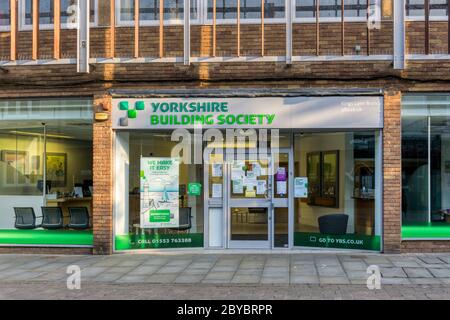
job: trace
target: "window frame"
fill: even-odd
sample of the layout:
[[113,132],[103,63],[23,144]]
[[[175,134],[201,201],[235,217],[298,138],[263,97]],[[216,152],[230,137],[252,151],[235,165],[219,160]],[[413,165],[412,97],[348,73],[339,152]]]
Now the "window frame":
[[[294,16],[293,18],[293,22],[296,23],[316,23],[316,17],[297,17],[296,2],[296,0],[292,0],[292,5],[291,12],[292,10]],[[320,17],[319,15],[319,19],[318,19],[320,23],[337,23],[342,21],[341,17]],[[358,17],[348,17],[344,16],[344,22],[365,22],[367,21],[367,17],[365,14],[364,16]]]
[[[25,19],[26,11],[25,4],[26,6],[25,0],[20,0],[18,3],[18,31],[31,31],[33,27],[32,25],[25,24]],[[90,22],[90,27],[98,27],[98,0],[94,0],[94,22]],[[61,23],[60,28],[65,30],[76,29],[78,25],[69,23]],[[54,23],[49,24],[45,24],[39,23],[39,30],[54,30]],[[48,1],[54,1],[50,0]]]
[[7,25],[1,26],[0,24],[0,32],[10,31],[11,21],[11,12],[10,1],[8,0],[8,4],[9,14],[9,19],[10,23]]
[[[425,15],[408,15],[407,3],[405,1],[405,22],[421,21],[425,21]],[[431,16],[431,14],[430,13],[429,21],[448,21],[448,15],[447,15],[441,16],[443,15],[435,16]],[[430,1],[430,11],[432,5]]]
[[[284,14],[285,12],[285,17],[283,18],[264,18],[264,24],[277,24],[286,23],[286,9],[285,9]],[[205,7],[203,11],[204,23],[206,25],[212,25],[213,23],[213,19],[209,19],[208,16],[208,0],[204,0],[202,1],[205,5]],[[229,19],[220,19],[216,18],[216,24],[219,25],[228,25],[237,24],[237,18]],[[240,18],[240,23],[241,25],[250,24],[261,24],[262,20],[261,18],[255,19],[254,18],[248,19],[244,18]],[[284,1],[285,8],[286,8],[288,2],[287,0]]]
[[[129,21],[121,19],[120,10],[121,12],[121,0],[115,0],[116,27],[134,27],[135,25],[134,20]],[[194,0],[197,4],[197,19],[190,19],[190,25],[202,25],[203,9],[202,0]],[[139,19],[139,26],[160,26],[160,20],[147,20]],[[169,20],[163,19],[163,26],[172,25],[184,25],[184,19],[171,19]]]

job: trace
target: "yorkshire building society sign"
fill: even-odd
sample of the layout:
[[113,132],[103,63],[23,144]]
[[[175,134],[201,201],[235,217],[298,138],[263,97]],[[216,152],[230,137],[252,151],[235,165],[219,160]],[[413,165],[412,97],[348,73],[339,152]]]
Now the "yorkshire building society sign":
[[326,97],[270,97],[248,98],[152,98],[140,99],[128,98],[113,99],[113,106],[112,117],[114,129],[165,129],[201,127],[206,128],[278,128],[282,129],[297,128],[382,128],[382,111],[383,101],[382,97],[368,96],[328,96]]

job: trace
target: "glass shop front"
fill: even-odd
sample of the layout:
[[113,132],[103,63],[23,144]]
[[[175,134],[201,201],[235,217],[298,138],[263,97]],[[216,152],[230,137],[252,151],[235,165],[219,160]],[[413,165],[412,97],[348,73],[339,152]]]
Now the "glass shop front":
[[114,223],[115,251],[177,248],[286,250],[305,247],[367,250],[380,251],[382,229],[381,168],[382,150],[383,98],[378,96],[275,97],[170,97],[127,97],[113,98],[112,118],[115,138],[114,149]]

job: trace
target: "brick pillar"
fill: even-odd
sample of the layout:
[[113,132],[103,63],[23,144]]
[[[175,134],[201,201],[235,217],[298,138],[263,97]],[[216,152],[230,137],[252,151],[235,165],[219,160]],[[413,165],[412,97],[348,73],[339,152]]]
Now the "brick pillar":
[[93,182],[94,186],[93,205],[93,221],[94,243],[93,253],[99,255],[105,255],[112,254],[113,228],[113,216],[112,212],[113,204],[113,165],[113,134],[110,115],[111,105],[111,96],[94,96],[94,112],[99,111],[109,113],[109,118],[105,121],[94,121],[93,130]]
[[401,92],[397,91],[387,91],[384,96],[384,119],[383,142],[383,206],[384,253],[396,253],[400,252],[401,242],[401,172]]

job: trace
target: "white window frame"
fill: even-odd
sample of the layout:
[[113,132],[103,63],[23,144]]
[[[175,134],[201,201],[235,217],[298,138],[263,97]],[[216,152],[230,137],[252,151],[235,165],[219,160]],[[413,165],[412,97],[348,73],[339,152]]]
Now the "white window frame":
[[[204,5],[203,12],[202,10],[204,22],[205,25],[213,25],[213,19],[208,19],[208,0],[201,0]],[[284,10],[285,16],[284,18],[264,18],[264,24],[286,24],[286,10]],[[216,25],[230,25],[237,24],[237,18],[231,19],[220,19],[216,18]],[[240,25],[253,24],[261,24],[261,19],[252,19],[240,18]],[[288,0],[285,0],[285,9],[288,4]]]
[[[292,0],[291,5],[293,16],[292,22],[297,24],[304,23],[316,23],[316,18],[312,17],[304,18],[296,16],[296,5],[295,0]],[[286,23],[286,10],[284,18],[264,18],[264,24],[282,24]],[[336,23],[341,22],[341,17],[319,17],[319,23]],[[364,16],[365,17],[345,17],[344,20],[346,22],[366,22],[368,17]],[[237,23],[237,19],[216,19],[216,24],[228,25]],[[240,18],[240,24],[260,24],[262,19],[248,19]],[[203,9],[204,24],[209,25],[213,24],[213,20],[208,18],[207,14],[207,6]],[[285,2],[285,7],[288,5],[289,1],[287,0]],[[204,0],[203,2],[207,4],[207,0]]]
[[[306,23],[304,24],[312,23],[316,23],[316,17],[297,17],[296,4],[296,0],[292,0],[292,4],[293,20],[294,23]],[[320,23],[339,23],[342,21],[341,17],[320,17],[319,15],[319,19],[318,19]],[[345,17],[344,15],[344,22],[364,22],[368,21],[366,16],[360,17]]]
[[[421,21],[425,21],[425,17],[424,15],[416,16],[408,16],[406,12],[406,1],[405,4],[405,20],[406,22]],[[430,22],[435,21],[448,21],[448,17],[447,15],[441,16],[431,16],[430,14],[429,20]]]
[[[10,24],[8,25],[0,26],[0,32],[9,31],[10,31]],[[8,1],[8,7],[10,7],[10,4],[9,0]]]
[[[121,11],[121,0],[115,0],[116,27],[134,27],[134,20],[130,21],[125,21],[121,19],[120,11]],[[193,0],[197,2],[197,19],[190,19],[190,25],[201,25],[203,12],[202,7],[203,0]],[[147,20],[139,19],[139,26],[159,26],[161,20]],[[169,20],[163,19],[163,25],[183,25],[184,23],[183,17],[180,19],[173,19]]]
[[[32,25],[25,24],[25,16],[26,12],[25,7],[25,0],[19,0],[18,9],[19,31],[28,31],[32,30]],[[94,0],[94,22],[90,22],[90,28],[98,26],[98,0]],[[61,23],[61,29],[76,29],[78,24],[66,23]],[[54,24],[45,24],[39,23],[39,30],[51,30],[54,28]],[[54,0],[49,0],[52,1]],[[101,0],[104,1],[106,0]]]

